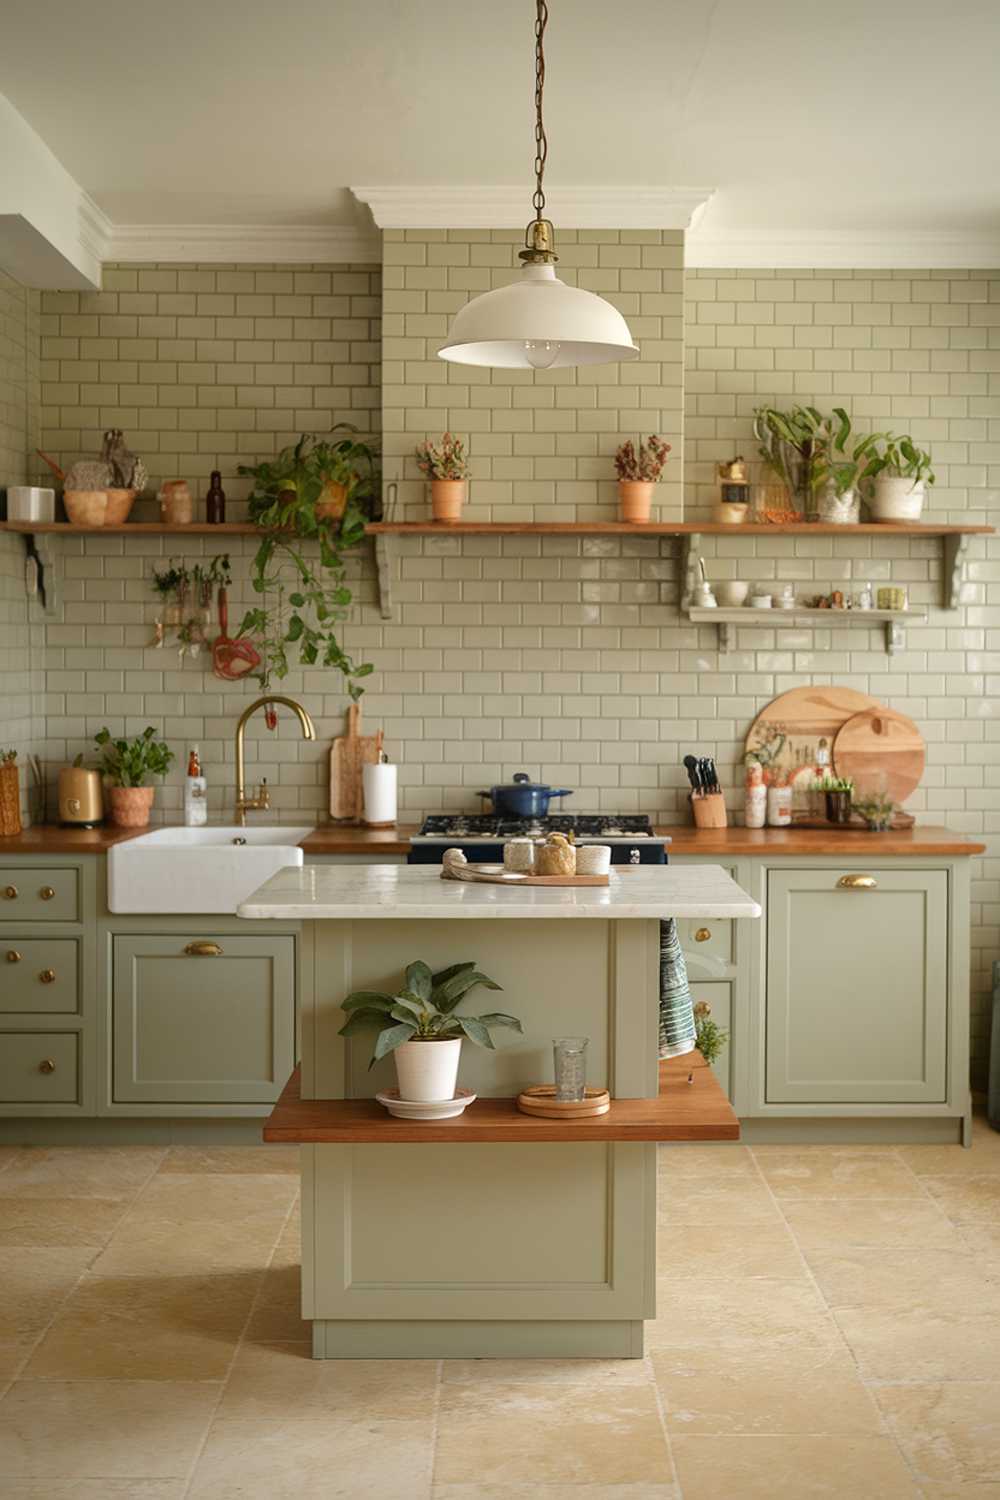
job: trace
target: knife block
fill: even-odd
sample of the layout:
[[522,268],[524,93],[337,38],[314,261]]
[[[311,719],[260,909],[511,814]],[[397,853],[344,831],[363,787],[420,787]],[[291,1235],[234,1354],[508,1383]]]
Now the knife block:
[[700,829],[723,828],[727,826],[727,815],[724,797],[720,792],[701,796],[691,796],[691,803],[695,825]]

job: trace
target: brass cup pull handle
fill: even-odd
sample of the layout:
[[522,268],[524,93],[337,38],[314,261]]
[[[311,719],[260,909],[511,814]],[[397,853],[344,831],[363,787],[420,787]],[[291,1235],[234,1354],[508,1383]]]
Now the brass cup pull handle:
[[40,982],[44,984],[50,984],[55,981],[56,975],[53,969],[49,968],[40,972],[39,977]]
[[220,956],[224,953],[220,945],[209,941],[196,941],[188,944],[184,949],[184,953],[189,956]]
[[11,949],[6,952],[6,962],[12,964],[17,963],[21,961],[21,954],[16,950]]
[[50,886],[43,886],[39,891],[39,897],[44,901],[48,901],[53,899],[55,895],[54,889]]
[[56,1063],[54,1059],[50,1058],[45,1058],[38,1063],[38,1071],[44,1074],[51,1074],[55,1072],[56,1068]]
[[849,874],[839,878],[837,882],[837,888],[857,890],[872,890],[877,888],[877,881],[874,876],[863,874]]
[[702,943],[708,941],[711,937],[711,930],[705,927],[703,927],[696,930],[694,937],[695,942]]
[[18,895],[17,886],[9,885],[5,887],[3,892],[5,899],[12,900],[17,899]]

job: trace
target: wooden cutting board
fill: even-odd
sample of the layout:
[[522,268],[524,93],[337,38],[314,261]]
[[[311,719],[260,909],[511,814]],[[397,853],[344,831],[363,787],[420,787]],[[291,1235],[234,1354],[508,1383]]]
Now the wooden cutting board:
[[363,796],[362,777],[364,764],[378,764],[382,746],[382,732],[365,737],[360,734],[361,720],[360,704],[351,704],[347,711],[346,735],[335,738],[330,750],[330,815],[336,821],[361,822],[363,810]]
[[774,699],[756,718],[747,736],[745,747],[747,754],[758,753],[765,768],[793,774],[798,769],[816,765],[821,741],[825,739],[831,770],[833,745],[837,735],[848,720],[867,710],[879,710],[880,706],[874,698],[849,688],[825,686],[795,688]]
[[838,731],[834,744],[833,755],[836,774],[853,780],[859,797],[868,792],[883,792],[898,804],[905,801],[918,786],[925,766],[926,746],[916,724],[905,715],[885,707],[877,706],[855,714]]

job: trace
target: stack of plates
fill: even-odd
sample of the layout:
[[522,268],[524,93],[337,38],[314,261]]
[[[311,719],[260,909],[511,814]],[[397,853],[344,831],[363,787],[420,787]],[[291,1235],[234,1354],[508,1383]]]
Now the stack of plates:
[[428,1102],[404,1100],[400,1096],[398,1090],[389,1090],[376,1094],[376,1100],[386,1108],[390,1114],[398,1118],[413,1120],[436,1120],[452,1118],[462,1114],[466,1107],[478,1097],[469,1090],[460,1088],[453,1099],[449,1100]]

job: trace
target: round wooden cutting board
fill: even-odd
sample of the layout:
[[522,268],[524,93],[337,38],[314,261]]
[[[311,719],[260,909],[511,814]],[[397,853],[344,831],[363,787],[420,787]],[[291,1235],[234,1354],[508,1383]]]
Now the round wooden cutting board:
[[745,749],[748,754],[759,754],[762,763],[770,769],[793,775],[800,768],[816,764],[819,742],[825,738],[827,751],[831,754],[836,736],[848,720],[866,710],[878,710],[879,705],[876,699],[852,689],[832,686],[812,686],[792,689],[772,701],[756,718],[747,735]]
[[905,715],[877,705],[852,716],[837,733],[833,748],[834,767],[838,776],[853,779],[858,795],[868,792],[883,792],[898,803],[904,802],[918,786],[925,766],[926,746],[915,723]]

